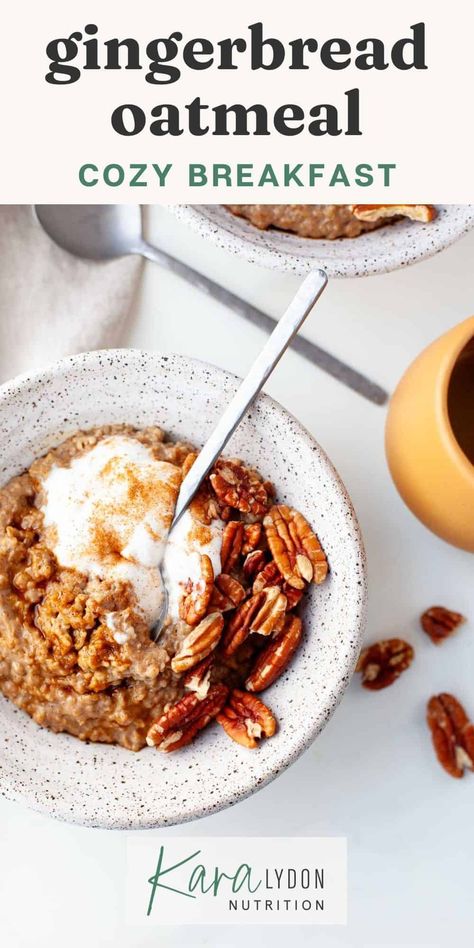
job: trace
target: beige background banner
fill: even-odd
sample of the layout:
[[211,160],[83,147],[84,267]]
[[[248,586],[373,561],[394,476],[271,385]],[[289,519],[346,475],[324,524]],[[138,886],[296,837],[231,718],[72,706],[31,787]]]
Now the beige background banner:
[[[306,0],[294,5],[242,0],[233,6],[212,0],[200,5],[184,0],[159,5],[145,1],[103,0],[100,4],[79,0],[28,1],[10,6],[0,40],[3,136],[0,157],[0,202],[263,202],[419,202],[470,203],[474,198],[471,170],[473,149],[471,40],[474,26],[474,8],[463,0],[452,0],[448,7],[439,0],[400,0],[393,6],[370,0],[358,5],[349,0],[323,5]],[[265,104],[271,120],[278,106],[295,102],[308,114],[313,106],[328,102],[338,107],[340,126],[346,129],[346,92],[359,88],[361,135],[314,136],[306,132],[286,138],[273,130],[268,136],[191,136],[187,129],[187,105],[199,95],[213,127],[212,107],[222,104]],[[345,38],[353,49],[362,38],[377,37],[385,41],[387,56],[397,39],[410,36],[412,25],[425,21],[427,70],[389,68],[363,71],[352,65],[334,72],[321,64],[321,45],[330,38]],[[183,65],[182,48],[189,39],[206,37],[214,44],[225,38],[249,37],[248,25],[263,20],[265,36],[276,36],[285,43],[286,60],[276,71],[251,71],[248,53],[236,54],[237,70],[192,70]],[[178,30],[184,35],[174,64],[183,70],[178,82],[154,85],[144,79],[149,71],[148,42]],[[75,63],[81,70],[78,81],[63,86],[46,82],[48,41],[81,33]],[[106,40],[134,37],[140,44],[141,69],[105,69]],[[137,136],[123,137],[112,128],[111,115],[117,105],[135,103],[146,115],[146,127]],[[149,129],[153,107],[166,103],[178,106],[184,129],[180,136],[154,136]],[[311,67],[304,71],[288,69],[289,42],[295,38],[316,38],[319,50],[306,58]],[[189,187],[189,163],[204,164],[211,181],[206,187]],[[97,39],[100,69],[84,69],[86,49],[83,40]],[[355,185],[355,167],[363,163],[374,168],[374,184],[368,188]],[[230,186],[212,187],[212,170],[215,163],[230,165]],[[300,181],[284,186],[284,165],[301,164]],[[264,167],[271,163],[277,184],[255,187]],[[237,187],[238,164],[249,164],[248,179],[255,186]],[[98,184],[84,188],[78,170],[85,164],[95,165],[86,175]],[[348,180],[332,187],[330,181],[338,165],[343,165]],[[172,165],[162,188],[153,165]],[[387,189],[379,164],[396,164]],[[129,186],[134,173],[129,165],[141,165],[140,186]],[[104,184],[104,168],[119,165],[106,174],[113,181],[124,179],[118,187]],[[311,165],[323,166],[314,186],[310,187]],[[98,27],[97,36],[86,36],[84,29],[90,22]]]

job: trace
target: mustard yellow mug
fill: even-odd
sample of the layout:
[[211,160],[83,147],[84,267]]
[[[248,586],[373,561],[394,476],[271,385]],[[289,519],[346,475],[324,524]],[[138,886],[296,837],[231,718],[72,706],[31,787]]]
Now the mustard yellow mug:
[[398,491],[409,508],[431,531],[455,546],[474,552],[474,316],[444,334],[419,355],[406,372],[391,399],[386,427],[386,452],[389,468]]

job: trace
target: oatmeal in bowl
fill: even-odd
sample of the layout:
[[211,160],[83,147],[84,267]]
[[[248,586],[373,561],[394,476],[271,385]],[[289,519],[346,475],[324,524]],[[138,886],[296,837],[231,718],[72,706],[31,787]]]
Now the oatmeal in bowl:
[[289,232],[304,238],[329,240],[355,238],[366,232],[378,229],[386,224],[403,218],[424,223],[435,221],[437,211],[433,205],[318,205],[291,205],[253,204],[251,205],[226,205],[227,209],[234,215],[245,219],[261,230],[272,228]]
[[[273,486],[239,460],[221,458],[213,467],[189,508],[169,535],[181,480],[197,457],[189,444],[168,440],[157,426],[140,429],[117,424],[75,434],[0,489],[0,690],[39,724],[90,741],[116,743],[135,752],[148,745],[169,753],[186,746],[215,718],[227,735],[245,747],[255,748],[260,738],[273,736],[278,725],[273,714],[255,695],[270,686],[287,667],[302,638],[302,621],[294,612],[310,583],[325,581],[329,565],[316,535],[301,513],[275,500]],[[157,643],[152,634],[165,609],[165,623]]]
[[[274,778],[312,742],[334,711],[349,681],[357,659],[364,622],[366,589],[363,547],[354,511],[339,477],[317,443],[279,404],[261,395],[234,434],[227,455],[216,464],[199,496],[167,537],[180,482],[235,391],[239,380],[214,367],[183,357],[121,349],[76,356],[35,375],[7,384],[0,391],[1,478],[0,483],[0,706],[0,792],[50,814],[82,824],[126,828],[165,825],[196,818],[236,802]],[[149,632],[167,600],[167,621],[156,642]]]

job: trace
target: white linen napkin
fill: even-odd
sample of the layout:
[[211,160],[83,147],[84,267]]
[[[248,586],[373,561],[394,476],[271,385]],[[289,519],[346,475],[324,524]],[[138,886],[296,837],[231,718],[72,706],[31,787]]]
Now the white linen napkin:
[[61,357],[87,350],[119,345],[122,331],[140,282],[143,262],[137,257],[102,263],[79,260],[64,252],[49,239],[40,226],[30,205],[2,205],[0,209],[0,383],[22,372],[35,370]]

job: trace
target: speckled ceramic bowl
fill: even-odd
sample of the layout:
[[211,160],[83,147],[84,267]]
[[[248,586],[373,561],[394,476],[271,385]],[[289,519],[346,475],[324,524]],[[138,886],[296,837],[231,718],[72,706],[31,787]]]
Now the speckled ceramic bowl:
[[340,239],[333,241],[303,238],[278,230],[261,231],[244,219],[236,217],[223,206],[217,205],[173,205],[171,209],[177,218],[189,224],[195,231],[221,248],[262,266],[303,275],[315,268],[323,268],[330,277],[356,277],[388,272],[411,264],[437,253],[455,241],[474,226],[474,205],[437,205],[438,217],[432,223],[424,224],[403,220],[352,239]]
[[[230,449],[274,481],[279,497],[302,510],[317,529],[330,563],[331,573],[325,585],[312,588],[303,609],[306,637],[292,665],[265,694],[280,723],[278,735],[251,752],[230,741],[218,726],[210,727],[195,743],[177,754],[164,755],[148,747],[136,754],[114,746],[82,743],[69,735],[56,735],[37,726],[29,717],[0,696],[0,792],[9,798],[21,801],[41,811],[72,822],[110,828],[156,827],[197,818],[237,802],[273,779],[311,743],[333,713],[350,679],[358,653],[364,620],[366,592],[363,547],[354,511],[341,481],[321,448],[290,414],[267,396],[261,396],[234,436]],[[204,443],[238,381],[217,368],[180,356],[168,356],[131,350],[111,350],[75,356],[30,377],[23,376],[0,389],[0,434],[1,484],[25,468],[37,457],[80,428],[115,422],[163,426],[171,435]]]

